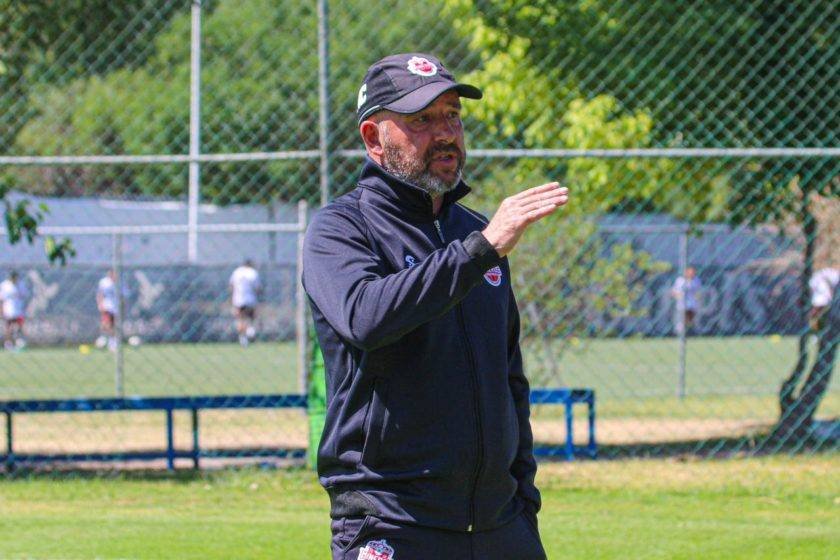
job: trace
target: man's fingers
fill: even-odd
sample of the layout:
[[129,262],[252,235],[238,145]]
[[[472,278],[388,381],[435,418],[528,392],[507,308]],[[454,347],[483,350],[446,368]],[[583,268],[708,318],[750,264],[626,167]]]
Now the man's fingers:
[[545,184],[525,190],[513,196],[512,198],[517,200],[544,193],[561,188],[558,182],[551,182],[546,184]]
[[550,204],[554,204],[558,206],[564,206],[568,201],[568,195],[564,194],[553,194],[543,198],[525,202],[520,202],[520,211],[527,212],[535,208]]
[[556,204],[548,204],[536,208],[529,211],[526,215],[526,222],[530,224],[539,220],[549,215],[555,211],[559,206]]
[[532,204],[550,200],[555,200],[560,197],[568,197],[568,189],[564,187],[561,188],[544,192],[532,194],[521,198],[515,202],[521,207],[522,207]]

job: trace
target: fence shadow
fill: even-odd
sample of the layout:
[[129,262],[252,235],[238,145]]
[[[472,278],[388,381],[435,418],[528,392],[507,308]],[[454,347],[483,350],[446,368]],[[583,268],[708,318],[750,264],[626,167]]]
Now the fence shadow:
[[[776,425],[747,436],[721,437],[698,440],[692,440],[599,445],[597,460],[654,459],[681,459],[690,460],[755,457],[783,454],[794,455],[807,455],[819,453],[830,453],[840,451],[840,417],[814,423],[814,429],[800,438],[790,437],[779,437]],[[553,462],[562,461],[562,458],[554,457],[545,459]]]

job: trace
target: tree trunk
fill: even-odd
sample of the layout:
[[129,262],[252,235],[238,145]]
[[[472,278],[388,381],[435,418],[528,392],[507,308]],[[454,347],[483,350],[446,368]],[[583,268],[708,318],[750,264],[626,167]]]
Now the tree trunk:
[[[782,444],[801,440],[809,435],[815,412],[829,384],[833,372],[840,329],[840,289],[835,293],[831,306],[826,312],[821,325],[816,331],[808,330],[808,312],[810,308],[810,288],[808,283],[813,273],[813,261],[817,230],[817,223],[809,208],[810,199],[809,190],[805,190],[802,201],[803,227],[805,238],[804,264],[801,281],[799,304],[806,330],[800,337],[798,359],[792,373],[783,383],[780,389],[780,418],[771,438]],[[812,333],[817,336],[817,356],[805,382],[797,396],[796,389],[807,366],[808,358],[809,338]]]
[[817,332],[818,341],[816,359],[806,380],[797,396],[791,399],[788,405],[783,407],[779,422],[773,434],[781,444],[788,441],[794,442],[808,436],[812,425],[815,413],[829,385],[833,373],[838,343],[840,343],[840,289],[835,294],[830,308],[826,312],[822,325]]

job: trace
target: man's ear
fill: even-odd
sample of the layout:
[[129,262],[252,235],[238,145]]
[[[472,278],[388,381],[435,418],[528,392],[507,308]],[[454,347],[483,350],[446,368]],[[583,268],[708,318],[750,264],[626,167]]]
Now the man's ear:
[[368,153],[377,163],[381,163],[381,158],[384,150],[381,140],[379,125],[371,120],[365,120],[360,124],[359,129],[361,135]]

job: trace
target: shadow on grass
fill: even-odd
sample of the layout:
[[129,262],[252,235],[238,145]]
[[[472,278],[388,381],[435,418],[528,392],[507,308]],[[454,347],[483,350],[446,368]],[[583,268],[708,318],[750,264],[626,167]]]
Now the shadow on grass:
[[18,464],[11,467],[0,464],[0,479],[17,479],[50,481],[75,480],[96,480],[107,479],[148,482],[165,481],[187,484],[198,481],[209,482],[228,477],[235,472],[282,471],[290,473],[306,473],[315,479],[316,475],[301,461],[261,461],[252,459],[245,461],[222,463],[195,469],[190,466],[180,466],[174,470],[167,470],[165,466],[156,464],[139,466],[135,463],[129,465],[117,462],[104,465],[93,463],[73,463],[57,462],[32,464]]
[[[780,454],[795,455],[810,455],[820,453],[831,453],[840,451],[840,418],[816,423],[809,432],[780,433],[776,426],[747,436],[722,437],[697,440],[599,445],[597,460],[618,460],[639,458],[652,459],[662,458],[709,459],[739,458],[764,456]],[[561,457],[544,459],[553,462],[561,462],[565,460]]]

